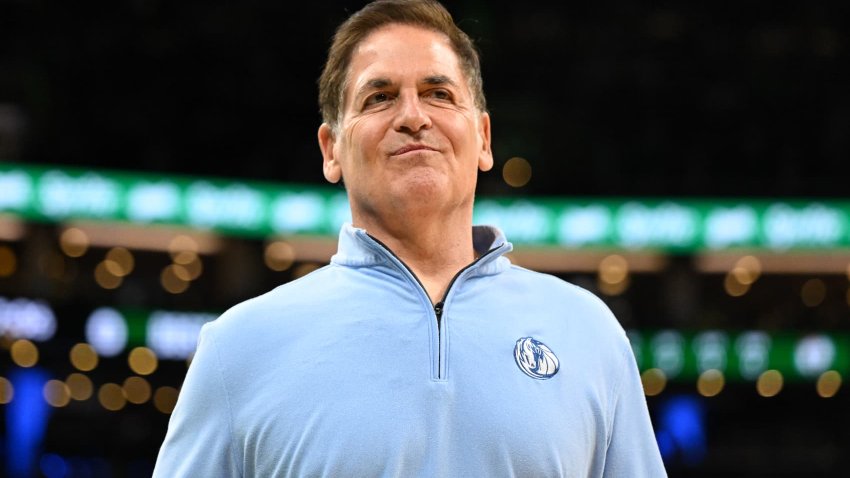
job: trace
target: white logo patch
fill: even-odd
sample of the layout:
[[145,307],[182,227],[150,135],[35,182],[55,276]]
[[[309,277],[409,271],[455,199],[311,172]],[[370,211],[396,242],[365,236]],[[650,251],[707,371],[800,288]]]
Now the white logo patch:
[[517,365],[524,373],[533,378],[541,380],[548,379],[555,375],[559,369],[559,360],[552,350],[543,343],[531,337],[524,337],[517,340],[514,352]]

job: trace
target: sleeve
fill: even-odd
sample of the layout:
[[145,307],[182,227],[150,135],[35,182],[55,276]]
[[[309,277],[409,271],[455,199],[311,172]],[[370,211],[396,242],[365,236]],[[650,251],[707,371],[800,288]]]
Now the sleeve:
[[654,478],[667,476],[654,433],[647,406],[636,362],[632,351],[628,347],[624,354],[624,368],[619,388],[614,396],[609,443],[607,448],[603,476],[607,478],[625,477],[636,478]]
[[204,324],[200,334],[198,346],[181,389],[176,405],[170,418],[166,435],[158,455],[153,474],[153,478],[208,477],[238,477],[242,475],[236,449],[233,443],[232,413],[214,335],[214,322]]

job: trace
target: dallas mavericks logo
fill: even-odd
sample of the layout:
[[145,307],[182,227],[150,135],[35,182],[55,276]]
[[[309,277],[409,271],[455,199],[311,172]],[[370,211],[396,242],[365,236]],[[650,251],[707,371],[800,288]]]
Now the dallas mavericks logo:
[[559,369],[559,360],[551,349],[541,342],[531,337],[523,337],[516,342],[515,349],[515,359],[518,366],[524,373],[533,378],[541,380],[548,379],[555,375]]

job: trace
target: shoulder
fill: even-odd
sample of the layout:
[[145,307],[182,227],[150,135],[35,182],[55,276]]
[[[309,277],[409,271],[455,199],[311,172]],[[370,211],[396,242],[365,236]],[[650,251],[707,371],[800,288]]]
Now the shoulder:
[[239,337],[247,333],[254,333],[258,328],[263,329],[277,325],[284,321],[292,321],[304,316],[304,312],[322,302],[324,290],[321,286],[337,267],[332,265],[327,265],[295,280],[283,284],[263,294],[243,301],[234,305],[221,314],[218,318],[209,323],[205,327],[211,329],[215,335],[226,337]]
[[609,307],[602,298],[590,290],[553,275],[534,271],[514,265],[506,272],[510,283],[507,287],[522,291],[525,303],[532,303],[551,311],[573,330],[581,330],[583,334],[589,334],[597,338],[608,340],[622,344],[627,343],[628,339],[622,326]]
[[524,284],[523,289],[536,290],[538,294],[547,296],[545,300],[557,303],[565,303],[571,306],[575,306],[604,315],[613,316],[608,306],[599,296],[585,288],[556,276],[546,273],[533,271],[513,264],[507,272],[512,281]]

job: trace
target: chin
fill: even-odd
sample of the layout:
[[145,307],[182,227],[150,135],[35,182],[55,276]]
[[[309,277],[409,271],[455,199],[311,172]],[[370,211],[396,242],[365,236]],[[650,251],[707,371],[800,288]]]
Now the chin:
[[414,209],[425,208],[432,208],[441,203],[445,202],[448,197],[449,186],[445,180],[428,175],[416,175],[416,176],[405,178],[404,181],[395,181],[390,188],[397,204],[404,204],[406,208]]
[[445,192],[449,185],[445,175],[431,170],[422,170],[418,171],[412,171],[403,178],[396,182],[397,190],[403,192],[414,192],[425,195],[446,193]]

